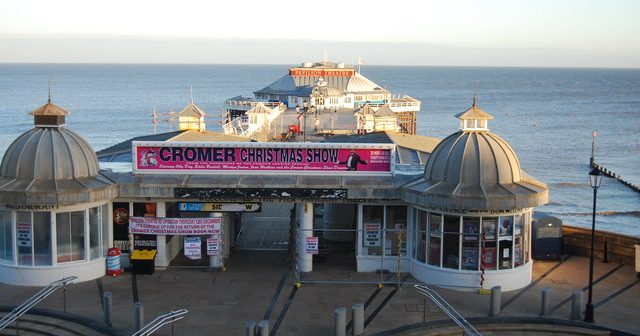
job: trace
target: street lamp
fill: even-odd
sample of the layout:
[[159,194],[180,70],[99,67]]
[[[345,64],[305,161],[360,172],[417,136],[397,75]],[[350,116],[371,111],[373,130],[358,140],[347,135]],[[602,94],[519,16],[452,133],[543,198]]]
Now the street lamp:
[[597,168],[593,168],[589,173],[591,187],[593,188],[593,204],[592,223],[591,240],[590,261],[589,274],[588,297],[588,301],[586,305],[585,311],[585,315],[584,322],[594,323],[594,314],[592,300],[594,258],[595,229],[596,203],[597,191],[601,184],[603,176]]
[[304,102],[303,105],[302,110],[298,104],[296,107],[296,112],[304,118],[303,135],[303,142],[306,142],[306,123],[307,115],[310,113],[315,113],[316,111],[316,107],[312,105],[310,107],[308,102]]

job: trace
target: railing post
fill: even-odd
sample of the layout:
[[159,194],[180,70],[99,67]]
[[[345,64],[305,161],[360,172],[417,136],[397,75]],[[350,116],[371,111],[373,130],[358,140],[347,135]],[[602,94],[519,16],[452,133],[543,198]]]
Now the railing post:
[[352,324],[353,332],[353,336],[360,336],[364,334],[364,304],[359,303],[361,304],[354,304],[352,307],[352,318],[353,326]]
[[582,320],[583,296],[583,291],[581,290],[575,290],[572,295],[572,300],[571,319],[574,320]]
[[342,307],[335,309],[334,313],[335,321],[335,336],[346,336],[346,309],[345,307]]
[[254,320],[250,320],[245,323],[245,336],[255,336],[256,332],[256,321]]
[[134,305],[133,315],[134,319],[134,327],[135,331],[137,331],[141,330],[144,326],[144,306],[142,302],[135,302]]
[[267,320],[261,320],[258,324],[258,336],[269,336],[269,321]]
[[112,293],[110,292],[107,292],[103,293],[103,307],[104,321],[108,326],[112,326]]
[[491,288],[490,313],[489,316],[493,317],[499,314],[501,310],[501,286],[495,286]]
[[542,289],[541,313],[542,318],[543,317],[547,317],[550,313],[551,303],[551,298],[552,288],[548,287]]

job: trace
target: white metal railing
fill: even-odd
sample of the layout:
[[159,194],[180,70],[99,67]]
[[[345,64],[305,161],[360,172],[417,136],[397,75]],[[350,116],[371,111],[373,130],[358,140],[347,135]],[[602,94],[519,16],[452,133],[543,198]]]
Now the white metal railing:
[[69,283],[77,278],[77,276],[69,276],[53,282],[39,291],[33,296],[28,299],[22,304],[14,309],[0,320],[0,330],[2,330],[43,300],[59,288],[65,286]]
[[259,103],[261,103],[269,107],[273,107],[277,106],[281,104],[281,102],[256,101],[254,100],[226,100],[225,103],[226,105],[235,106],[245,106],[252,107]]
[[188,313],[188,309],[180,309],[159,316],[151,322],[133,334],[131,336],[144,336],[149,335],[156,331],[163,326],[168,324],[173,323],[185,317],[184,315]]
[[477,335],[481,336],[481,333],[476,330],[464,317],[460,314],[447,302],[436,292],[425,285],[414,285],[414,288],[421,294],[429,298],[448,316],[460,327],[463,329],[465,335],[473,336]]

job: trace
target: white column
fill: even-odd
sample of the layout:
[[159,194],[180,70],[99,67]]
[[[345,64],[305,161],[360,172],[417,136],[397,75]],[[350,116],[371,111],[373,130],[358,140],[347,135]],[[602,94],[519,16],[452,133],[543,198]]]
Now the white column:
[[[211,235],[209,238],[219,239],[224,245],[223,237],[229,233],[226,232],[226,228],[225,224],[227,221],[223,213],[219,212],[209,212],[209,216],[213,218],[222,218],[221,229],[221,235]],[[211,268],[224,268],[224,255],[223,257],[224,249],[223,245],[220,249],[220,254],[216,256],[209,256],[209,264]],[[207,253],[204,250],[203,253]]]
[[[156,235],[157,252],[156,259],[155,263],[156,267],[164,268],[168,266],[171,260],[167,253],[166,239],[166,235]],[[156,202],[156,216],[162,218],[166,217],[166,202]]]
[[298,238],[298,248],[299,266],[300,272],[311,272],[313,269],[312,256],[314,255],[305,253],[306,237],[311,237],[313,234],[313,221],[314,217],[313,212],[313,203],[299,203],[297,206]]

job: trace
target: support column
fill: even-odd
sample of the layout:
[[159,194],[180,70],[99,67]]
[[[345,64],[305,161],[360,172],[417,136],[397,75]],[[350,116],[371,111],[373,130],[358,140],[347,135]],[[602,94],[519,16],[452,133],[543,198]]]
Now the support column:
[[313,269],[313,263],[312,254],[305,254],[306,241],[306,237],[311,237],[313,234],[313,222],[314,216],[313,203],[298,203],[297,208],[298,212],[297,216],[298,224],[298,248],[299,266],[300,272],[311,272]]
[[[215,255],[209,256],[209,267],[217,269],[222,269],[224,266],[224,255],[223,257],[224,250],[224,246],[220,246],[220,255]],[[208,215],[213,218],[221,218],[222,221],[221,226],[221,234],[217,235],[211,235],[209,238],[219,239],[220,243],[224,243],[223,240],[223,236],[229,234],[224,230],[225,226],[226,217],[225,219],[224,213],[218,212],[213,212]],[[206,250],[202,252],[206,254]]]
[[[156,235],[157,252],[156,259],[155,263],[156,267],[164,268],[168,266],[170,262],[170,258],[167,254],[166,235]],[[160,217],[162,218],[166,217],[166,206],[165,202],[156,202],[156,217]]]

